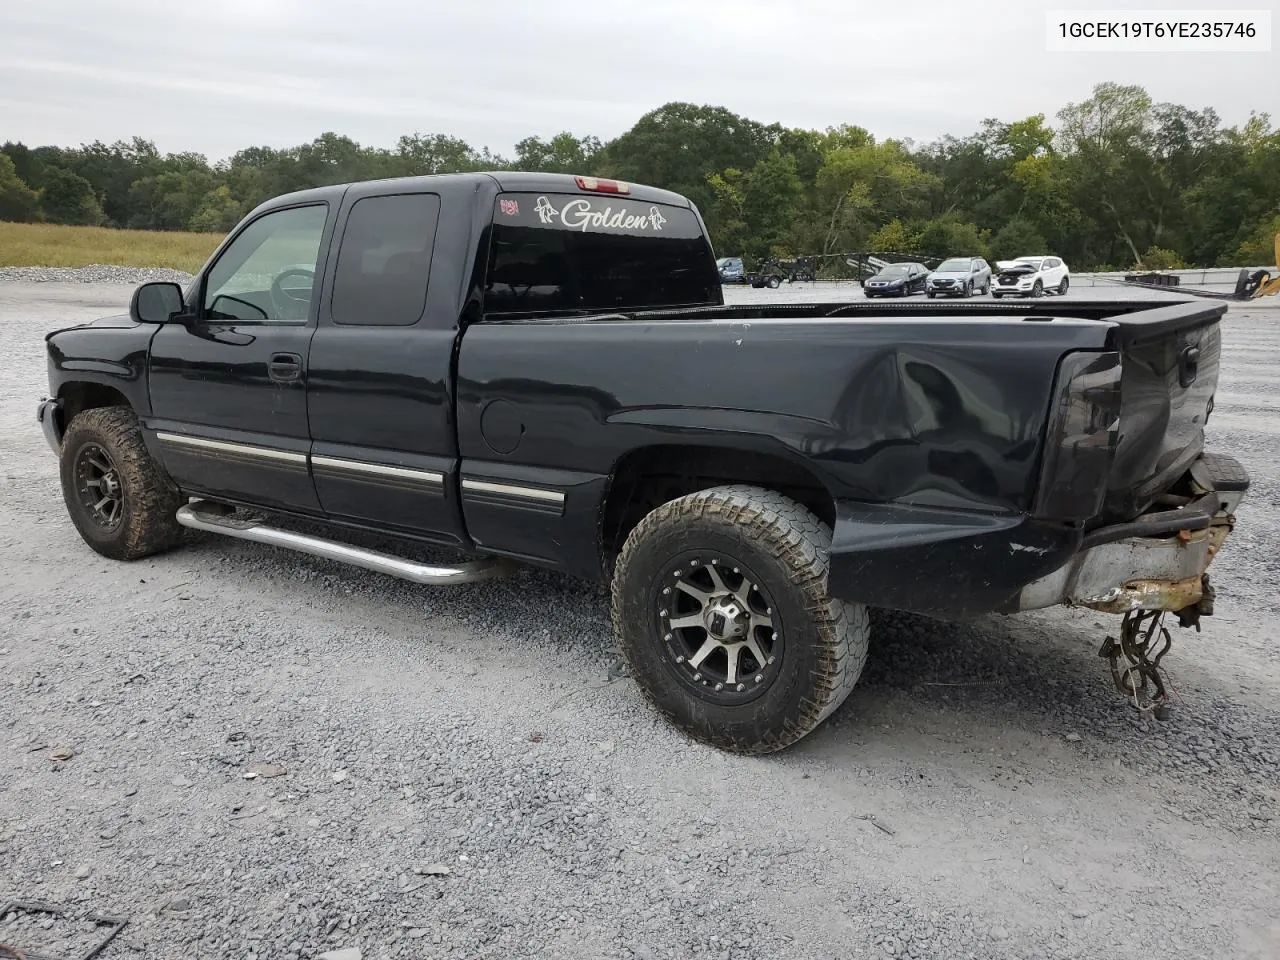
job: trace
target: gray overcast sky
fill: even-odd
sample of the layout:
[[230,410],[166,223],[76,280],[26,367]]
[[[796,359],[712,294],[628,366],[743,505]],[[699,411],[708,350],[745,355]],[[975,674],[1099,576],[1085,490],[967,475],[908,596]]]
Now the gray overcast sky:
[[[1158,100],[1215,108],[1228,123],[1239,123],[1252,109],[1280,114],[1280,54],[1048,53],[1045,48],[1045,11],[1074,5],[1041,0],[960,0],[866,3],[831,0],[474,0],[454,5],[425,0],[67,0],[0,0],[0,138],[62,145],[143,135],[165,152],[195,150],[218,160],[247,145],[294,146],[330,129],[371,145],[391,146],[403,132],[444,132],[505,153],[523,136],[570,130],[607,139],[627,129],[645,112],[671,99],[722,105],[757,120],[818,129],[848,121],[885,136],[929,140],[946,133],[968,134],[988,115],[1009,121],[1083,99],[1100,80],[1142,84]],[[1236,6],[1197,0],[1199,9]],[[1160,6],[1131,0],[1127,8]],[[1107,7],[1098,0],[1075,7]]]

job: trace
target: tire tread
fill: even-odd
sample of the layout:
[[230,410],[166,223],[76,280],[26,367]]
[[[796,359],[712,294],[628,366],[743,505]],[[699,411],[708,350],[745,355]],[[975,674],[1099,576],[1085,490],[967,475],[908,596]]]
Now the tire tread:
[[623,589],[635,551],[658,528],[704,520],[728,522],[776,555],[787,570],[792,584],[802,593],[820,639],[820,670],[811,675],[812,683],[797,712],[756,742],[744,743],[728,737],[707,737],[715,745],[738,753],[759,754],[780,750],[798,741],[827,719],[849,696],[866,664],[869,636],[869,618],[865,606],[832,598],[826,593],[831,529],[805,506],[773,490],[745,484],[731,484],[703,490],[677,498],[654,509],[631,531],[616,562],[612,596],[612,622],[621,650],[646,699],[671,722],[681,727],[680,720],[644,681],[635,664],[625,628]]
[[[169,477],[150,455],[143,440],[139,421],[131,409],[121,406],[85,409],[72,420],[63,439],[62,474],[64,497],[73,520],[87,544],[97,552],[112,559],[134,560],[170,549],[180,543],[184,532],[174,517],[182,499]],[[122,477],[126,496],[125,519],[122,535],[114,540],[97,540],[86,535],[80,521],[71,476],[71,453],[83,440],[92,440],[110,448]]]

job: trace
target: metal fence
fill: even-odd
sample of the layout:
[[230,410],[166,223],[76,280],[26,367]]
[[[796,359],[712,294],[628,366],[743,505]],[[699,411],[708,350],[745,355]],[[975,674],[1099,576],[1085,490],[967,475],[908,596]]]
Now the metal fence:
[[[1227,291],[1234,290],[1240,275],[1241,267],[1223,267],[1221,268],[1189,269],[1158,271],[1158,273],[1179,277],[1179,286],[1196,287]],[[1077,287],[1108,286],[1123,282],[1126,276],[1140,271],[1121,271],[1123,272],[1081,273],[1072,272],[1071,279],[1072,284]],[[1273,266],[1244,268],[1251,273],[1260,270],[1267,270],[1274,276],[1277,272],[1277,267]],[[1176,291],[1176,287],[1170,291]]]

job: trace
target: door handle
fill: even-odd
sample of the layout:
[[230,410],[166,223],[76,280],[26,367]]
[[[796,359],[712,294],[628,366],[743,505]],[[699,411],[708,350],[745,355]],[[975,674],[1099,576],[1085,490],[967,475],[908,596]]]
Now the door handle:
[[291,353],[276,353],[271,355],[268,365],[268,373],[271,380],[278,382],[289,382],[298,380],[301,376],[302,370],[302,359],[300,355]]

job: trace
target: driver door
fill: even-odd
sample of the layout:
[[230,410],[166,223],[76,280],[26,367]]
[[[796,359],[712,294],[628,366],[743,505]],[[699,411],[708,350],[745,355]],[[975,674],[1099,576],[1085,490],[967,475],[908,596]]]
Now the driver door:
[[310,443],[306,400],[307,356],[316,321],[314,289],[320,250],[327,239],[328,205],[313,204],[269,211],[244,226],[199,279],[187,316],[162,325],[152,340],[148,367],[152,417],[145,423],[166,468],[184,492],[303,512],[320,512],[307,460]]

